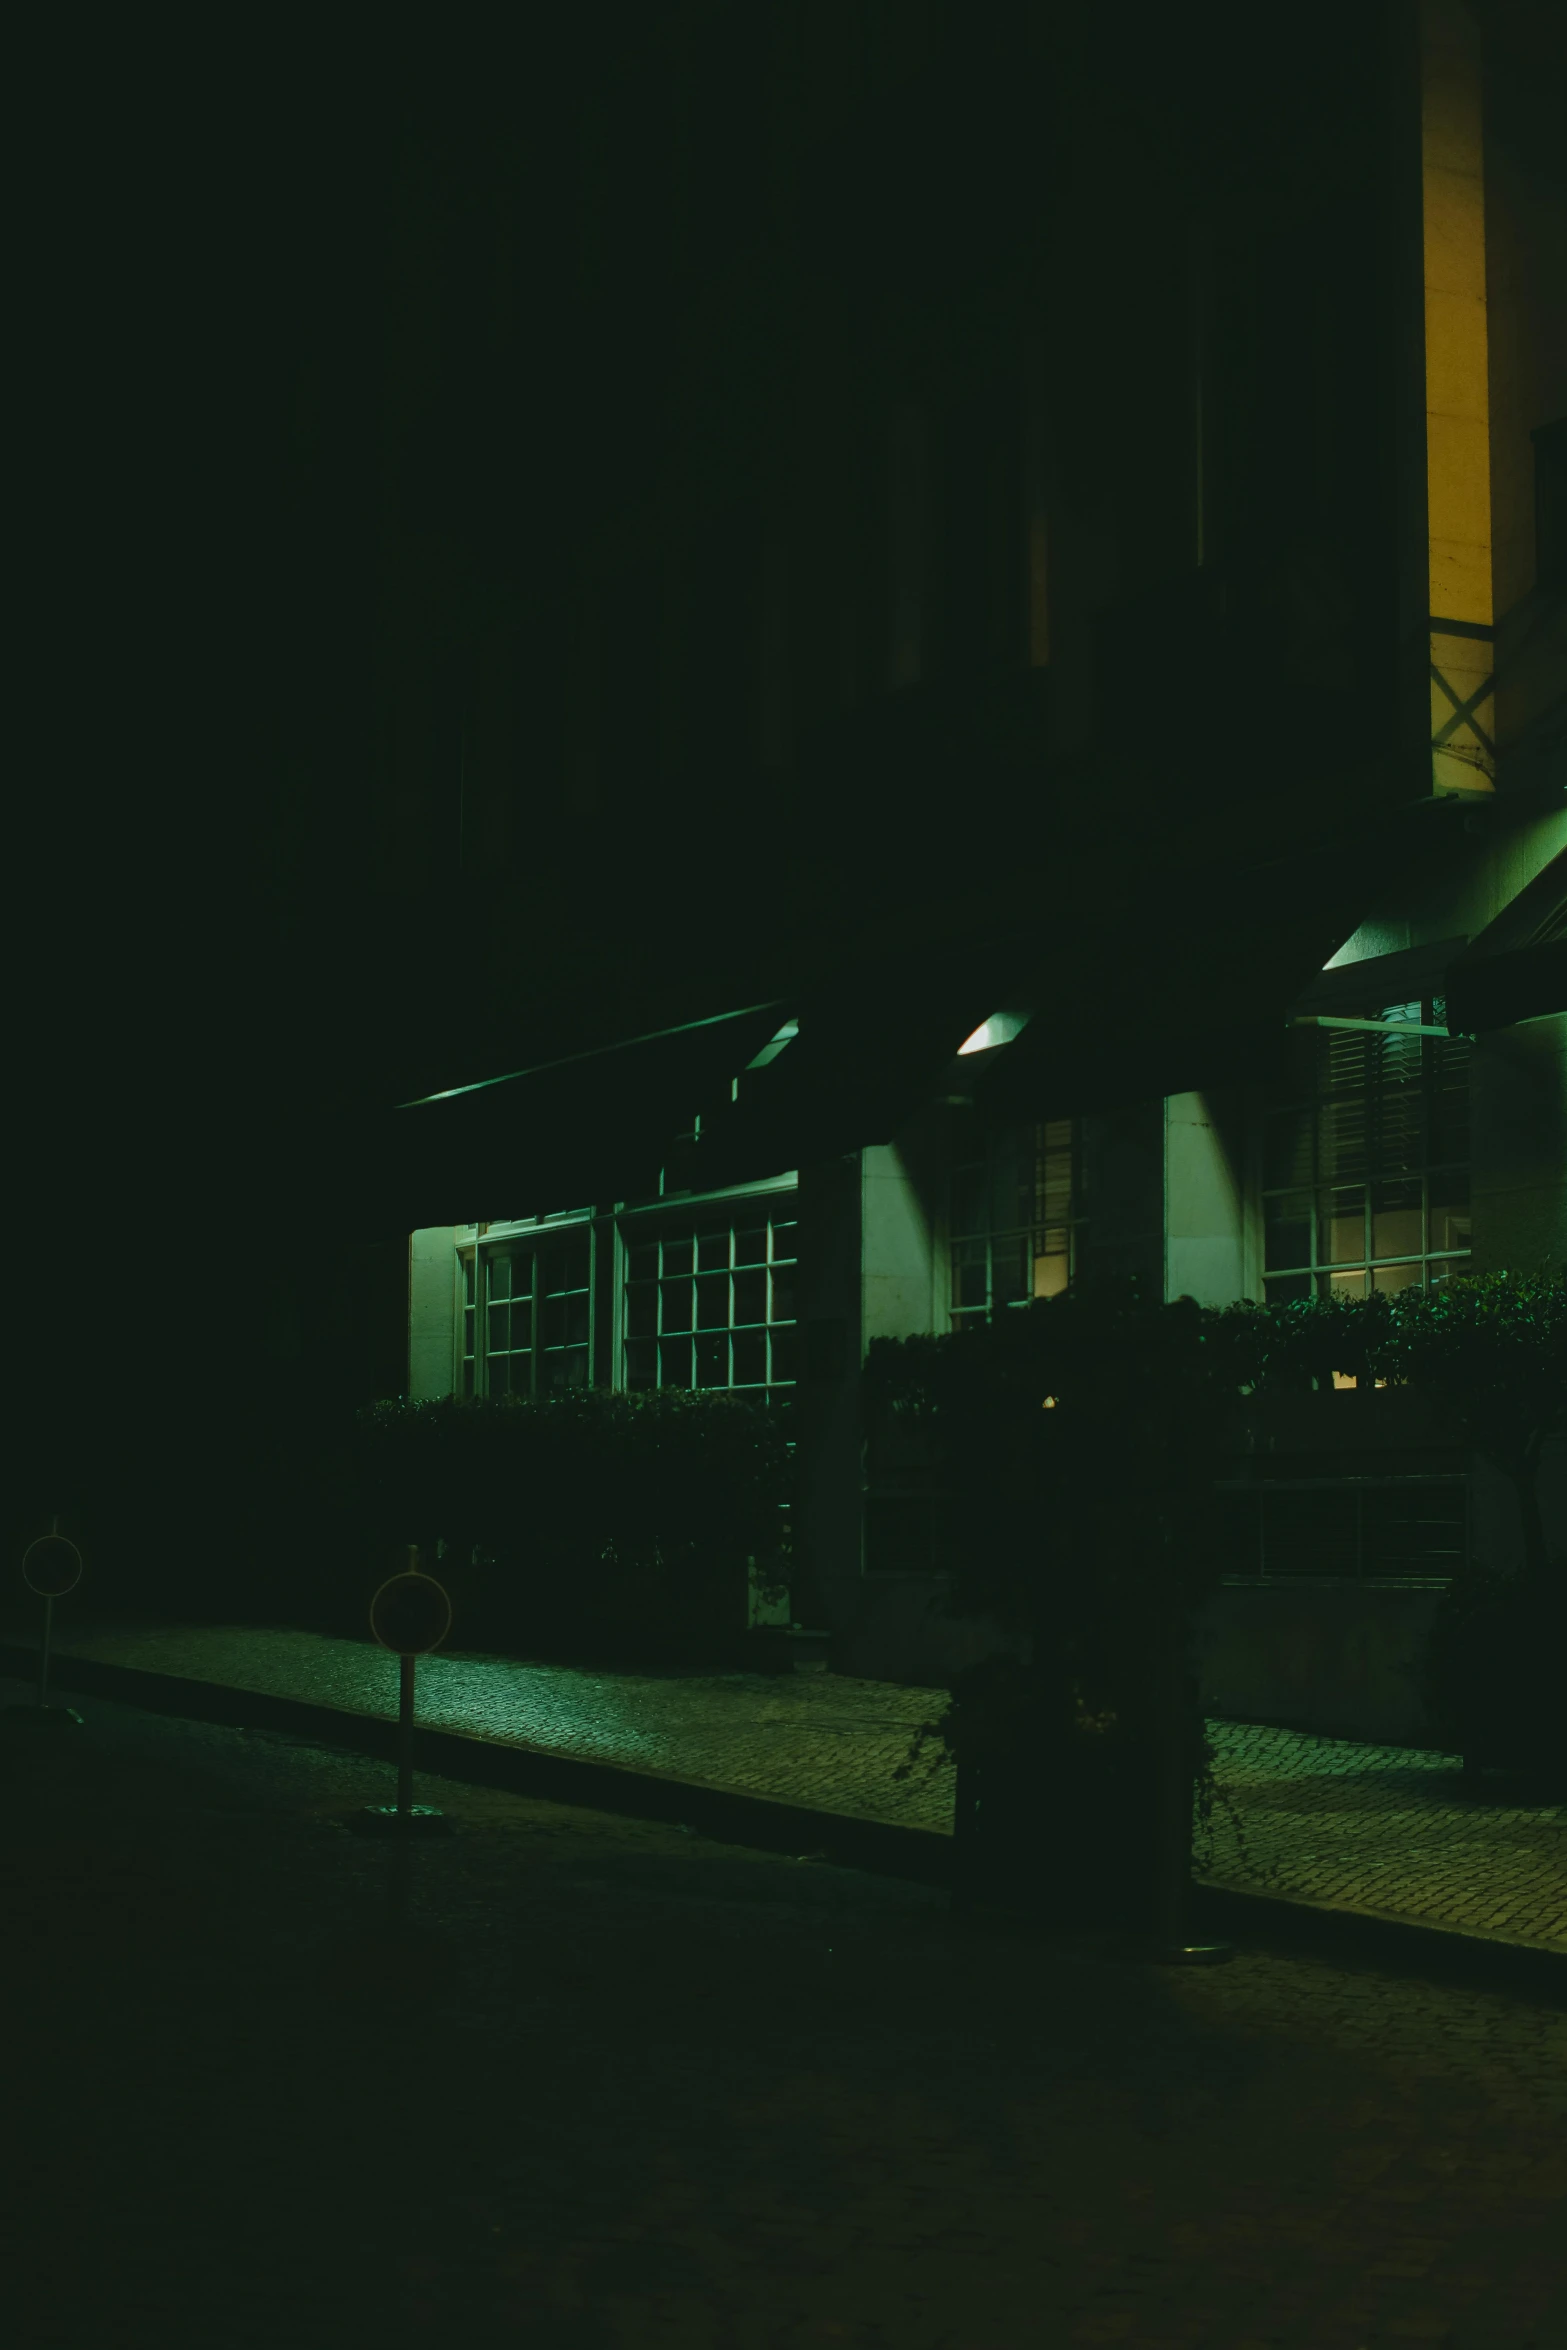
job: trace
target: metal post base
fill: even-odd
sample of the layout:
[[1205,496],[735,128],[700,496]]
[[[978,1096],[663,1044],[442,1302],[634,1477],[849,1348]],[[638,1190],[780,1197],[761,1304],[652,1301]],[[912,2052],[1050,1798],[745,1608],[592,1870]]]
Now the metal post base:
[[1150,1963],[1168,1965],[1204,1965],[1222,1963],[1234,1957],[1234,1946],[1226,1941],[1197,1943],[1157,1944],[1144,1951],[1143,1956]]
[[451,1833],[453,1824],[439,1808],[418,1804],[410,1805],[405,1818],[395,1804],[365,1806],[350,1817],[348,1824],[356,1832],[370,1834],[395,1834],[402,1832],[418,1835]]
[[69,1724],[82,1727],[83,1717],[70,1707],[51,1704],[13,1703],[2,1709],[8,1719],[21,1720],[56,1726]]

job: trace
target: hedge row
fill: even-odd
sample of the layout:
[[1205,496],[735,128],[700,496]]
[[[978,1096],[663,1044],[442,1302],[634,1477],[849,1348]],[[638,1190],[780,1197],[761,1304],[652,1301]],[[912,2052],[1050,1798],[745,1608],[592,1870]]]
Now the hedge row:
[[625,1652],[651,1657],[719,1651],[745,1630],[751,1571],[764,1599],[781,1597],[793,1463],[786,1409],[719,1391],[572,1391],[537,1399],[382,1401],[362,1411],[332,1473],[324,1510],[330,1559],[321,1594],[343,1630],[359,1630],[374,1580],[401,1567],[410,1542],[447,1585],[455,1607],[451,1644],[541,1655]]

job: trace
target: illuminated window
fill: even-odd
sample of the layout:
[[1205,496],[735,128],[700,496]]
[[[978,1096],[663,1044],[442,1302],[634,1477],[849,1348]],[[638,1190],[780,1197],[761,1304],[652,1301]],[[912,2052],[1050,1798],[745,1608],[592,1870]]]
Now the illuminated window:
[[1466,1040],[1419,1035],[1418,1026],[1441,1025],[1438,1007],[1409,1001],[1364,1015],[1408,1025],[1408,1031],[1324,1029],[1298,1031],[1294,1099],[1269,1111],[1264,1120],[1262,1180],[1266,1293],[1270,1301],[1320,1295],[1358,1297],[1411,1285],[1437,1286],[1462,1270],[1470,1247],[1468,1148],[1468,1050]]
[[793,1217],[771,1217],[759,1203],[720,1219],[689,1217],[626,1233],[622,1339],[625,1387],[731,1388],[765,1391],[794,1384],[796,1376],[796,1224]]
[[950,1202],[951,1266],[951,1318],[955,1329],[970,1321],[988,1319],[993,1311],[1064,1291],[1073,1275],[1081,1182],[1074,1121],[1060,1120],[1004,1130],[988,1137],[984,1154],[954,1168]]
[[532,1395],[590,1382],[591,1232],[586,1221],[549,1232],[482,1240],[462,1254],[462,1393],[466,1396]]
[[1145,1294],[1159,1294],[1163,1274],[1163,1103],[1156,1098],[1118,1111],[993,1131],[953,1172],[949,1211],[951,1250],[950,1310],[953,1327],[1055,1294],[1086,1280],[1136,1278]]

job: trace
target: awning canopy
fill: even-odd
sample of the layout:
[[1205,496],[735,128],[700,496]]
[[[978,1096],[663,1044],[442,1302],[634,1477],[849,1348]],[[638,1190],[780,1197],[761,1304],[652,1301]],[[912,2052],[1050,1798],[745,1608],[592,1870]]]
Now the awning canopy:
[[1456,936],[1322,970],[1296,998],[1291,1009],[1296,1015],[1356,1017],[1391,1003],[1437,998],[1445,1001],[1447,1026],[1454,1034],[1477,1035],[1567,1008],[1567,851],[1550,861],[1477,937]]
[[[1395,867],[1409,847],[1395,824],[1377,841],[1318,842],[1261,867],[1205,860],[1199,874],[1128,846],[1100,887],[1041,888],[1025,919],[1014,888],[1004,917],[936,943],[912,937],[845,961],[800,994],[723,1012],[345,1122],[319,1144],[340,1154],[359,1224],[397,1231],[481,1217],[515,1217],[654,1194],[662,1167],[683,1190],[715,1190],[889,1140],[923,1104],[952,1083],[958,1046],[1003,1005],[1033,1015],[1013,1042],[956,1062],[962,1089],[992,1123],[1113,1109],[1155,1096],[1266,1080],[1281,1069],[1291,1015],[1361,1009],[1371,965],[1322,966],[1324,957],[1363,917],[1368,865]],[[1562,1007],[1567,858],[1558,857],[1476,941],[1452,939],[1376,960],[1376,988],[1390,1001],[1447,992],[1454,1029],[1483,1029]],[[749,1065],[790,1018],[798,1031],[762,1068]],[[678,1145],[700,1112],[700,1139]]]
[[1477,1035],[1545,1015],[1567,1011],[1567,942],[1555,942],[1493,955],[1468,955],[1449,972],[1447,995],[1448,1024],[1454,1032]]
[[1452,962],[1446,974],[1447,1023],[1454,1032],[1477,1034],[1567,1009],[1567,851],[1560,852]]
[[1468,946],[1467,936],[1460,934],[1440,941],[1332,966],[1322,970],[1294,1000],[1291,1011],[1298,1016],[1363,1016],[1370,1005],[1384,1006],[1444,996],[1449,968]]
[[741,1077],[737,1098],[704,1104],[699,1141],[681,1160],[681,1184],[701,1191],[753,1180],[887,1140],[936,1085],[959,1045],[992,1012],[1023,959],[1023,944],[1016,932],[974,936],[892,957],[881,971],[815,989],[801,1004],[797,1037],[767,1066]]
[[1283,1066],[1290,1003],[1360,917],[1364,883],[1334,843],[1321,843],[1266,869],[1205,867],[1202,883],[1128,856],[1110,886],[1069,894],[1040,890],[1038,909],[1026,923],[975,932],[938,954],[911,941],[859,995],[841,991],[802,1008],[799,1037],[775,1062],[742,1082],[736,1102],[703,1109],[701,1138],[681,1172],[694,1188],[733,1183],[887,1140],[952,1077],[959,1047],[990,1014],[1010,1004],[1033,1014],[1014,1042],[957,1062],[963,1090],[994,1123],[1109,1109],[1158,1095],[1265,1079]]
[[[989,1056],[972,1089],[977,1108],[992,1123],[1111,1111],[1153,1097],[1271,1081],[1284,1073],[1291,1005],[1361,915],[1366,875],[1337,840],[1320,838],[1264,865],[1210,863],[1197,875],[1174,869],[1148,876],[1141,893],[1129,889],[1116,904],[1114,926],[1101,922],[1097,955],[1058,952],[1046,959],[1032,993],[1036,1016],[1015,1042]],[[1374,871],[1393,868],[1408,849],[1403,826],[1391,820],[1368,830],[1362,845]]]
[[358,1171],[356,1189],[365,1217],[403,1231],[478,1218],[517,1218],[652,1193],[673,1137],[690,1126],[699,1104],[740,1070],[776,1032],[793,1007],[781,1000],[734,1010],[492,1079],[356,1121],[346,1141]]

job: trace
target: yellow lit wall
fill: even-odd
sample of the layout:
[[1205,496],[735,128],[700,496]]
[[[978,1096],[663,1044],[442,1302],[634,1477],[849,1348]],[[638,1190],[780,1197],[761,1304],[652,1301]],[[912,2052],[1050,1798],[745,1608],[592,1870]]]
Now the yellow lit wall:
[[1422,0],[1422,132],[1432,748],[1432,790],[1493,788],[1495,727],[1492,691],[1492,581],[1481,47],[1479,35],[1460,0]]

